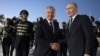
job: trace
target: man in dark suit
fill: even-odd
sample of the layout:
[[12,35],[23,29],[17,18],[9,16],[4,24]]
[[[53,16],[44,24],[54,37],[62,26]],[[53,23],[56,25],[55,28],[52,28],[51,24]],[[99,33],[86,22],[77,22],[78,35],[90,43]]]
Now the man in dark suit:
[[67,45],[69,53],[69,56],[95,56],[94,53],[94,48],[96,47],[94,47],[96,43],[95,36],[94,38],[93,28],[88,16],[84,15],[79,15],[78,12],[78,7],[76,3],[72,2],[70,2],[66,7],[66,11],[68,15],[70,18],[67,30],[66,36],[67,40],[66,38],[67,42]]
[[41,21],[43,22],[38,22],[37,25],[36,33],[35,44],[35,48],[33,56],[57,56],[57,49],[59,48],[54,48],[57,46],[56,42],[57,44],[59,37],[58,39],[59,35],[59,26],[57,21],[54,21],[55,14],[55,10],[54,7],[50,6],[49,5],[46,9],[46,18]]
[[29,50],[29,45],[31,40],[34,40],[34,35],[33,28],[33,24],[27,20],[28,16],[29,15],[27,10],[21,10],[20,15],[21,19],[16,23],[16,34],[15,45],[14,45],[16,49],[16,56],[28,56]]

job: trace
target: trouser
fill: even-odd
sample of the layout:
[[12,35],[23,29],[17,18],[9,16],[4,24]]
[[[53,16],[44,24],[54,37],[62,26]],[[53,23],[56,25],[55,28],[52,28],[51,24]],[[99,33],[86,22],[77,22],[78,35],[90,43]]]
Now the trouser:
[[51,50],[50,50],[46,56],[57,56],[57,51]]
[[10,52],[10,56],[13,56],[14,47],[15,41],[15,36],[13,36],[12,39],[11,47]]
[[2,44],[3,56],[9,56],[9,51],[11,43],[10,39],[11,40],[8,36],[8,38],[4,38]]
[[25,46],[20,45],[17,49],[16,47],[16,56],[28,56],[29,52],[29,45]]
[[24,39],[28,37],[19,37],[17,38],[21,38],[21,39],[17,47],[16,48],[16,54],[14,55],[19,56],[28,56],[29,52],[29,43],[28,39]]
[[60,51],[58,51],[58,56],[67,56],[67,45],[62,45],[60,49]]
[[92,53],[93,56],[98,56],[96,55],[97,53],[97,47],[95,47],[93,52]]
[[10,56],[13,56],[14,46],[11,45]]

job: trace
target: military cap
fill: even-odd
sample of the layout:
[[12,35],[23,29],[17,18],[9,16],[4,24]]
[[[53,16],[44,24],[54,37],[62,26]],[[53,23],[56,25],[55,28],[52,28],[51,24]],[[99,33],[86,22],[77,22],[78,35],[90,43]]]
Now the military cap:
[[27,14],[28,16],[29,14],[27,10],[21,10],[20,13],[20,15],[23,13]]

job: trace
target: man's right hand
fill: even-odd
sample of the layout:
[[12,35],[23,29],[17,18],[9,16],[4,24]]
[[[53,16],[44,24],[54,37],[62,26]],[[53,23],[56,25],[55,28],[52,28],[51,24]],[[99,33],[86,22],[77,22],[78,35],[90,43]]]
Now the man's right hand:
[[84,56],[91,56],[88,54],[84,54]]
[[52,50],[59,51],[60,49],[60,44],[58,43],[51,43],[50,46]]

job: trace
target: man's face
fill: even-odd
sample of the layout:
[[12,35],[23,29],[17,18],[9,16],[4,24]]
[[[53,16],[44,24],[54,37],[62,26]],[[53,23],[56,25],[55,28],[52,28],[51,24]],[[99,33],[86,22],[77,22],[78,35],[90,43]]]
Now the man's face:
[[26,13],[23,13],[21,14],[22,20],[27,20],[28,15]]
[[66,7],[66,11],[69,17],[73,17],[77,12],[77,7],[76,7],[72,4],[68,4]]
[[53,19],[55,16],[55,10],[51,8],[47,8],[46,11],[46,18],[49,20],[53,20]]

